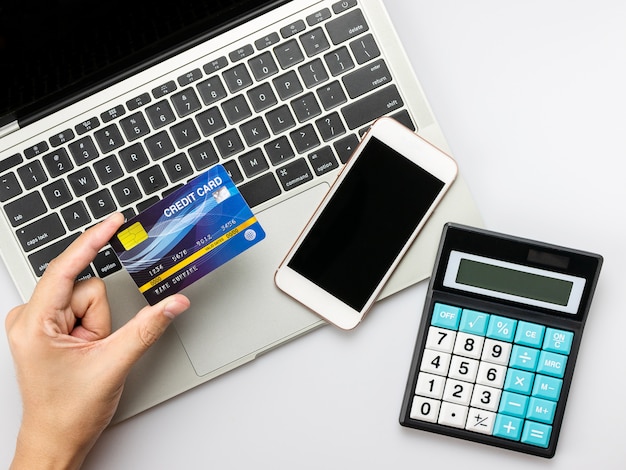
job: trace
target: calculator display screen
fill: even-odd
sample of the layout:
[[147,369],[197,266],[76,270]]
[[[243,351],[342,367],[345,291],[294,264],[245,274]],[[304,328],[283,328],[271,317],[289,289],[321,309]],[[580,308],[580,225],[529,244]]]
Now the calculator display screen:
[[579,306],[585,284],[585,279],[565,274],[465,253],[457,251],[451,251],[449,260],[444,279],[444,286],[498,298],[551,309],[557,311],[575,314]]

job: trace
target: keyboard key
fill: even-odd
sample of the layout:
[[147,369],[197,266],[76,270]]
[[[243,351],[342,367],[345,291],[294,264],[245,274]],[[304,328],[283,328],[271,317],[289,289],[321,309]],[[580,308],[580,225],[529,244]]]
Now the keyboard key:
[[100,148],[102,153],[106,154],[111,152],[120,147],[124,145],[124,140],[118,128],[115,124],[113,124],[95,132],[94,136]]
[[75,126],[75,130],[78,135],[81,135],[91,131],[99,127],[100,125],[98,118],[92,117]]
[[386,114],[401,108],[404,104],[395,85],[391,85],[365,97],[360,100],[342,108],[342,113],[347,124],[350,129],[354,129],[359,128]]
[[143,146],[139,143],[137,143],[120,151],[119,156],[122,163],[127,172],[132,172],[149,164],[149,160],[144,150]]
[[265,83],[247,92],[247,95],[253,108],[257,112],[261,112],[277,104],[277,99],[269,83]]
[[150,122],[150,123],[155,130],[167,125],[175,121],[175,117],[172,109],[168,102],[164,100],[159,102],[146,108],[146,113]]
[[94,169],[99,180],[103,186],[124,176],[124,172],[115,155],[111,155],[94,163]]
[[218,76],[214,76],[196,85],[197,89],[205,105],[210,105],[221,99],[225,98],[228,95],[219,77]]
[[256,80],[259,81],[263,80],[277,73],[278,73],[278,67],[272,56],[270,52],[266,52],[256,57],[249,60],[248,64]]
[[103,278],[118,271],[122,269],[122,265],[115,253],[113,249],[107,248],[99,253],[96,257],[93,262],[96,272],[99,277]]
[[132,203],[137,201],[142,198],[142,194],[136,182],[135,178],[128,178],[115,184],[111,188],[116,199],[120,207],[124,207]]
[[259,50],[261,50],[276,44],[281,40],[278,34],[274,32],[255,41],[255,47]]
[[310,124],[290,133],[291,140],[294,144],[296,151],[301,154],[316,147],[320,144],[319,140],[312,125]]
[[303,90],[302,86],[295,72],[291,71],[280,76],[273,80],[273,83],[276,89],[279,96],[282,100],[286,100],[301,93]]
[[323,22],[331,17],[331,12],[327,7],[317,12],[306,17],[307,24],[310,26],[314,26],[315,25]]
[[342,138],[334,143],[333,146],[339,157],[342,164],[345,164],[350,158],[359,142],[358,138],[355,134],[351,134],[346,137]]
[[369,30],[369,28],[361,10],[357,9],[349,12],[336,19],[330,21],[326,24],[326,28],[333,44],[337,45]]
[[163,165],[167,174],[169,178],[173,183],[189,177],[193,174],[193,170],[190,163],[188,158],[183,152],[177,155],[164,161]]
[[38,192],[32,192],[4,206],[4,210],[12,226],[16,227],[32,220],[46,213],[46,205]]
[[75,195],[79,197],[88,193],[98,188],[98,184],[93,173],[90,168],[87,167],[68,175],[68,181]]
[[21,167],[17,171],[19,176],[25,189],[28,190],[46,182],[48,178],[41,164],[37,159]]
[[311,88],[315,87],[324,82],[328,80],[329,77],[327,73],[321,60],[316,58],[315,60],[298,68],[301,77],[304,83],[307,88]]
[[228,65],[228,61],[226,57],[224,56],[214,60],[209,63],[208,63],[203,66],[203,71],[204,69],[205,73],[209,74],[213,73],[222,69]]
[[380,56],[380,51],[372,35],[369,34],[350,43],[350,47],[356,59],[358,64],[362,64],[379,56]]
[[250,43],[243,46],[228,54],[231,62],[235,62],[243,59],[250,56],[255,52],[253,47]]
[[179,117],[184,117],[199,110],[201,107],[200,101],[195,91],[191,88],[187,88],[187,89],[175,94],[171,97],[171,100],[177,113]]
[[240,170],[235,160],[224,162],[223,166],[232,180],[237,185],[244,181],[243,175]]
[[64,148],[60,148],[55,151],[46,155],[42,159],[48,172],[52,178],[58,177],[74,168],[66,149]]
[[312,174],[304,158],[299,158],[299,159],[285,165],[277,170],[277,174],[280,182],[284,190],[287,191],[295,188],[313,179]]
[[347,100],[346,96],[339,82],[335,81],[327,85],[319,88],[318,87],[317,94],[319,99],[321,103],[325,110],[329,110],[334,108],[340,105],[345,103]]
[[108,189],[104,189],[88,196],[87,195],[86,202],[94,218],[95,219],[99,219],[104,217],[109,214],[113,213],[117,208],[117,207]]
[[155,165],[141,172],[137,175],[139,181],[145,193],[148,195],[166,188],[168,184],[166,179],[160,167]]
[[124,115],[126,111],[122,105],[118,105],[106,111],[100,115],[101,120],[105,123],[107,123]]
[[197,68],[177,78],[177,82],[181,87],[192,83],[198,80],[203,77],[202,71],[198,68]]
[[176,83],[172,80],[171,80],[153,89],[152,93],[155,99],[158,99],[164,96],[173,92],[177,89]]
[[209,167],[219,162],[219,158],[211,142],[208,140],[198,145],[193,147],[188,150],[189,156],[196,170],[199,171]]
[[213,107],[197,115],[196,119],[204,136],[207,137],[226,128],[226,123],[217,107]]
[[48,151],[50,146],[45,142],[42,142],[27,148],[24,150],[24,154],[27,159],[31,159],[44,153]]
[[239,95],[231,99],[222,103],[222,109],[226,118],[230,124],[234,124],[250,117],[252,113],[243,95]]
[[306,26],[303,20],[298,20],[280,29],[280,32],[283,38],[287,38],[304,31]]
[[323,29],[318,27],[300,36],[301,43],[307,56],[311,57],[329,49],[330,45],[323,31]]
[[338,167],[337,159],[335,157],[330,146],[326,146],[308,155],[309,162],[311,165],[316,175],[320,176],[328,172],[333,170]]
[[22,189],[19,183],[15,174],[11,172],[4,175],[0,178],[0,202],[4,202],[22,193]]
[[521,442],[523,443],[537,446],[547,448],[549,444],[552,427],[548,425],[527,421],[524,426],[523,435],[522,433]]
[[363,95],[392,81],[391,75],[384,61],[381,59],[346,75],[342,79],[348,93],[351,98],[356,98]]
[[262,118],[258,117],[240,126],[240,130],[247,144],[251,147],[256,145],[270,138],[270,134]]
[[339,136],[345,134],[346,130],[340,117],[337,113],[333,113],[329,115],[316,121],[316,126],[324,142],[327,142],[338,137]]
[[344,73],[354,68],[354,63],[347,48],[344,46],[335,51],[325,55],[324,58],[329,70],[333,76],[336,76]]
[[281,194],[280,188],[273,174],[271,173],[265,173],[257,178],[248,182],[243,184],[238,188],[246,201],[251,208],[261,204]]
[[92,220],[83,202],[82,201],[78,201],[73,204],[60,210],[61,214],[69,230],[73,231],[89,224]]
[[273,165],[278,165],[294,157],[295,155],[293,149],[288,140],[285,136],[283,136],[269,143],[264,146],[265,151]]
[[284,105],[276,109],[267,113],[266,116],[267,121],[271,129],[274,134],[279,134],[286,130],[291,128],[295,126],[295,121],[287,105]]
[[150,129],[147,122],[145,118],[141,112],[137,112],[126,118],[120,120],[120,125],[128,141],[131,142],[146,135],[150,133]]
[[54,209],[70,202],[73,197],[64,179],[59,179],[42,188],[42,191],[47,202],[51,209]]
[[58,147],[59,146],[67,143],[76,137],[74,133],[71,129],[67,129],[54,135],[49,139],[50,144],[54,147]]
[[222,75],[224,80],[227,86],[231,93],[235,93],[251,85],[252,84],[252,80],[244,64],[240,64],[226,71]]
[[200,140],[200,135],[192,119],[188,119],[175,125],[170,128],[170,131],[179,149],[182,149]]
[[59,217],[55,212],[47,216],[17,230],[16,234],[25,252],[29,252],[38,248],[63,236],[66,232],[64,227]]
[[332,7],[333,11],[337,14],[339,14],[353,7],[357,4],[356,0],[343,0],[341,1],[333,4]]
[[309,93],[296,99],[291,102],[291,106],[298,121],[302,123],[317,116],[321,114],[321,109],[313,93]]
[[304,61],[304,56],[296,40],[293,39],[289,41],[274,48],[274,51],[278,61],[282,69],[287,69],[296,64]]
[[153,197],[141,202],[137,205],[137,212],[141,213],[142,212],[147,209],[160,200],[161,199],[157,196],[153,196]]
[[18,153],[4,159],[0,162],[0,173],[4,173],[6,171],[15,167],[23,162],[23,157]]
[[127,101],[126,104],[127,108],[131,111],[135,110],[151,102],[151,98],[148,93],[144,93],[132,99]]
[[218,136],[214,140],[216,146],[222,158],[226,159],[237,153],[238,153],[244,150],[244,145],[239,135],[236,130],[232,129]]
[[99,154],[90,136],[86,136],[81,139],[77,141],[70,143],[68,147],[76,165],[80,166],[98,157]]
[[167,133],[168,132],[163,131],[157,134],[156,134],[149,137],[145,140],[145,144],[152,159],[152,160],[156,161],[162,158],[175,152],[175,149],[171,140]]
[[239,160],[240,165],[247,177],[251,178],[260,174],[269,169],[269,166],[261,150],[257,148],[240,156],[238,160]]

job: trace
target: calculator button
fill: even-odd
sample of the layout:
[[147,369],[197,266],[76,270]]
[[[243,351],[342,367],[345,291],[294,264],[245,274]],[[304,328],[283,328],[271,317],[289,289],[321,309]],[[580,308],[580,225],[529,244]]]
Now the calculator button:
[[435,423],[438,417],[441,404],[439,400],[432,399],[419,396],[415,396],[413,399],[410,415],[412,419],[420,420]]
[[456,332],[446,329],[430,326],[425,348],[451,353],[453,349],[456,336]]
[[473,384],[466,382],[452,379],[448,379],[445,384],[443,399],[444,401],[463,405],[469,405],[473,390]]
[[433,373],[433,374],[446,376],[448,372],[451,355],[446,353],[426,349],[423,354],[421,366],[420,370],[426,372]]
[[510,363],[509,366],[519,369],[534,372],[537,367],[539,355],[539,350],[522,346],[515,345],[512,350]]
[[509,318],[491,315],[487,331],[487,337],[499,340],[512,342],[515,332],[517,321]]
[[461,308],[439,303],[435,303],[431,323],[433,326],[437,326],[454,330],[457,331],[461,316]]
[[415,394],[427,397],[441,399],[446,381],[445,377],[421,372],[418,377],[415,392]]
[[479,384],[475,384],[472,398],[470,402],[471,407],[497,412],[502,391],[499,389]]
[[471,431],[489,435],[492,435],[496,417],[496,413],[490,412],[480,409],[470,408],[465,429]]
[[512,347],[511,343],[496,340],[487,338],[484,343],[481,360],[502,365],[508,365]]
[[509,369],[506,375],[504,386],[504,390],[522,394],[529,395],[532,389],[534,374],[529,372],[515,369]]
[[469,410],[468,407],[452,403],[442,402],[438,422],[440,424],[458,428],[464,428]]
[[459,332],[457,335],[453,352],[455,354],[476,359],[481,357],[485,337]]
[[546,331],[543,349],[552,352],[564,354],[570,354],[574,334],[571,332],[549,328]]
[[528,396],[504,391],[502,395],[498,412],[504,414],[521,418],[525,418],[527,410],[529,398]]
[[466,309],[464,309],[460,320],[459,331],[484,336],[486,333],[490,315],[482,312]]
[[474,382],[476,378],[479,362],[479,361],[455,355],[451,359],[449,373],[449,377],[470,382]]
[[556,402],[535,397],[531,397],[529,403],[526,417],[531,420],[548,424],[552,424],[556,409]]
[[567,356],[562,355],[546,351],[542,351],[540,354],[537,372],[548,375],[560,378],[564,376],[567,359]]
[[552,429],[552,426],[542,424],[530,421],[526,421],[521,440],[522,443],[533,445],[546,448],[548,447],[549,442]]
[[532,395],[537,397],[556,401],[559,397],[563,381],[560,379],[541,375],[537,375],[533,386]]
[[521,435],[523,422],[521,419],[505,415],[497,414],[493,435],[499,437],[517,441],[519,440]]
[[522,321],[518,323],[515,339],[515,343],[522,345],[539,348],[541,347],[544,336],[545,328],[543,325]]
[[498,388],[502,388],[506,375],[507,367],[500,365],[481,362],[479,368],[477,375],[476,382],[480,384]]

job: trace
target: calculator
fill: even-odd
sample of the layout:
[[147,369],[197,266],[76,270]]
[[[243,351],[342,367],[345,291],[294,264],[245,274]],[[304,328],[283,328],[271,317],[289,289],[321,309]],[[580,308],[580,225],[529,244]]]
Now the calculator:
[[403,426],[429,431],[547,458],[554,456],[583,331],[603,260],[599,255],[450,223],[445,225],[427,294],[401,410],[400,422]]

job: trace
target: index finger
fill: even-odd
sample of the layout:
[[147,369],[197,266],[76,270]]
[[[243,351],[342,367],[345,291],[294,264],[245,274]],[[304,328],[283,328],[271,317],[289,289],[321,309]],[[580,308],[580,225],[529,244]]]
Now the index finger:
[[66,300],[71,292],[77,277],[93,260],[101,249],[105,246],[124,222],[124,216],[120,213],[116,213],[83,233],[63,252],[49,264],[36,287],[34,294],[42,294],[46,296],[46,301],[50,302],[53,298]]

